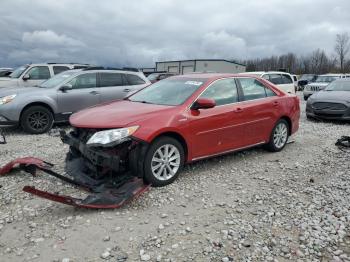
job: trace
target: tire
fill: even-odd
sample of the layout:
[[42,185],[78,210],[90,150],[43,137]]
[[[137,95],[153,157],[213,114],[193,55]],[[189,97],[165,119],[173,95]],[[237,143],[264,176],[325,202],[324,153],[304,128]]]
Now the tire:
[[53,115],[51,111],[45,107],[41,106],[32,106],[28,108],[22,113],[20,123],[21,121],[21,125],[25,132],[33,134],[41,134],[46,132],[50,130],[53,124],[54,120]]
[[308,96],[304,96],[304,100],[307,101],[308,100]]
[[[280,119],[276,124],[271,133],[269,143],[265,146],[268,151],[273,152],[278,152],[282,150],[285,146],[288,140],[289,134],[289,125],[287,121],[283,119]],[[279,135],[280,139],[277,139]]]
[[[183,167],[184,163],[184,151],[183,147],[179,141],[171,137],[164,136],[157,139],[152,143],[146,154],[144,165],[144,178],[145,182],[150,184],[155,187],[159,187],[164,186],[170,184],[177,178]],[[171,153],[170,157],[171,161],[166,157],[165,152]],[[171,169],[173,173],[172,175],[170,169]],[[163,155],[163,159],[161,155]]]

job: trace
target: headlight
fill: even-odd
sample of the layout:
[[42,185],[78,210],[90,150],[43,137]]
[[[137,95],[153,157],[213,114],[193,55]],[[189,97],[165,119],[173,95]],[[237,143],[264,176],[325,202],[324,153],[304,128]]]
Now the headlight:
[[11,102],[16,96],[16,94],[12,94],[14,95],[4,96],[6,97],[0,97],[0,105],[1,105]]
[[126,140],[129,136],[130,136],[140,127],[138,126],[134,126],[130,127],[117,129],[114,129],[96,132],[87,142],[87,145],[94,146],[109,146],[119,144]]

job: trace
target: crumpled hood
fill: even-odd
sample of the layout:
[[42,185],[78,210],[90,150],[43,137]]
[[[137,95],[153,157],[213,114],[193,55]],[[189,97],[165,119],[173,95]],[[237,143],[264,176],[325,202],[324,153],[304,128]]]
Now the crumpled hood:
[[120,101],[112,102],[85,109],[74,114],[70,118],[70,122],[73,126],[83,128],[96,128],[96,129],[125,127],[133,124],[137,125],[139,122],[144,121],[159,114],[160,112],[164,113],[168,112],[170,118],[175,107],[171,106],[158,105],[152,104],[148,104],[137,102],[133,102],[125,100]]
[[311,99],[326,101],[333,101],[335,100],[340,102],[341,101],[346,101],[344,102],[350,101],[350,91],[320,91],[310,96],[313,98]]
[[16,94],[19,95],[30,95],[38,93],[42,93],[43,89],[38,87],[19,87],[21,88],[14,87],[16,88],[0,88],[0,97],[4,97],[4,96]]

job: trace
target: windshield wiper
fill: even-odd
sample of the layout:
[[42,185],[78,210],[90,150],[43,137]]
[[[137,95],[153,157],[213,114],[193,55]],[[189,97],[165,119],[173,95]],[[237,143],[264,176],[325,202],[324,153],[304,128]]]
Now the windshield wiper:
[[129,101],[135,102],[149,104],[153,104],[153,103],[146,101],[142,100],[138,101],[140,100],[131,100]]

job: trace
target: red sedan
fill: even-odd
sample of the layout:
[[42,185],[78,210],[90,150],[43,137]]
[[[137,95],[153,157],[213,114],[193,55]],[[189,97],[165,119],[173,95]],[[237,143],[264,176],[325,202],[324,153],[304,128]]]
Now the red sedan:
[[154,186],[163,186],[173,182],[179,174],[184,164],[194,161],[256,146],[263,145],[270,151],[279,151],[283,149],[289,137],[298,130],[300,113],[299,100],[296,96],[285,93],[266,80],[254,76],[225,74],[192,74],[172,77],[156,83],[138,92],[123,100],[108,103],[83,110],[71,116],[70,123],[75,129],[63,139],[70,147],[66,165],[79,162],[79,169],[87,176],[97,181],[127,173],[140,178]]

